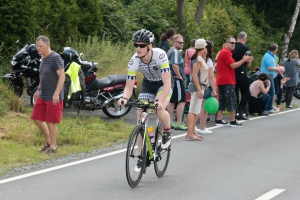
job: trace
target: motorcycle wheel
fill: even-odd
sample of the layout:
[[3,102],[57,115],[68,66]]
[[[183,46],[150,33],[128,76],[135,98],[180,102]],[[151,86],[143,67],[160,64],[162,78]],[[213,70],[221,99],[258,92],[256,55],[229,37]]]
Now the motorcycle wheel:
[[14,90],[14,94],[15,94],[19,97],[21,97],[23,93],[23,89],[25,88],[18,86],[13,86]]
[[127,106],[120,109],[120,106],[118,104],[118,98],[117,100],[113,100],[106,105],[106,106],[102,108],[103,111],[108,117],[113,118],[118,118],[122,117],[126,115],[130,112],[131,108],[132,107]]
[[23,93],[23,86],[14,85],[11,81],[4,81],[5,84],[8,88],[9,89],[13,91],[15,95],[18,95],[16,96],[21,97]]
[[34,99],[34,95],[36,92],[38,87],[36,87],[36,89],[35,87],[31,93],[30,98],[31,107],[32,106],[34,106],[36,100]]
[[300,99],[300,84],[298,84],[293,94],[295,98],[296,97],[298,99]]

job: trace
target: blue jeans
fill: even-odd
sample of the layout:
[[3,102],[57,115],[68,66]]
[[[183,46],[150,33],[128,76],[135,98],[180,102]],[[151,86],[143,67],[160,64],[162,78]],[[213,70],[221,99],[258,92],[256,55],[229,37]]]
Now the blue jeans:
[[185,75],[186,80],[185,78],[186,82],[186,87],[184,88],[188,89],[188,86],[190,82],[190,75],[186,74]]
[[271,85],[269,90],[268,93],[270,97],[266,107],[266,111],[267,109],[268,111],[273,109],[273,101],[275,93],[274,84],[274,79],[273,75],[270,75],[269,73],[269,75],[270,79],[269,77],[270,83]]
[[268,94],[264,94],[259,97],[260,98],[261,98],[264,105],[264,109],[267,110],[268,103],[270,98],[270,95]]

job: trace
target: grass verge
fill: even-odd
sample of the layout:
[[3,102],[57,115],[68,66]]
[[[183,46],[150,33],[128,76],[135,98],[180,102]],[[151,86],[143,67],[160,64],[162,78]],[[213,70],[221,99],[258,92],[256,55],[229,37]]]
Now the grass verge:
[[74,117],[70,116],[64,116],[62,122],[58,127],[59,131],[57,137],[58,153],[51,155],[44,154],[38,152],[38,149],[43,146],[45,140],[43,135],[34,123],[30,120],[31,108],[25,107],[25,113],[6,112],[0,120],[0,149],[1,153],[0,162],[0,175],[7,173],[10,169],[23,166],[36,164],[46,160],[84,152],[88,152],[110,146],[116,143],[126,143],[134,125],[125,124],[122,119],[108,122],[108,123],[103,121],[98,117],[82,117],[78,116]]

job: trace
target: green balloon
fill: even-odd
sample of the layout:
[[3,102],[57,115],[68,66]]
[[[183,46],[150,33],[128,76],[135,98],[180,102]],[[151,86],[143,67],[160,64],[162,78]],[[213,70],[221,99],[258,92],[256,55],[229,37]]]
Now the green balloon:
[[215,114],[217,111],[219,107],[219,104],[216,98],[212,97],[210,97],[207,99],[206,100],[204,104],[204,108],[207,113],[211,114]]

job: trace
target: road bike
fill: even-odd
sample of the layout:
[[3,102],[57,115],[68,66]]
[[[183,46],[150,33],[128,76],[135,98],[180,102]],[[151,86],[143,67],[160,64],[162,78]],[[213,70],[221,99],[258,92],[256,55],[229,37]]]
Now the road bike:
[[[133,130],[130,136],[127,147],[126,158],[126,177],[129,185],[134,188],[139,184],[143,176],[146,172],[146,168],[150,166],[153,162],[155,172],[158,177],[162,177],[165,173],[167,169],[170,157],[171,149],[171,145],[166,149],[161,148],[162,137],[164,133],[163,128],[161,124],[157,118],[156,125],[154,137],[150,138],[148,131],[148,124],[150,113],[146,112],[149,110],[156,112],[156,107],[154,102],[143,102],[136,100],[130,100],[126,106],[130,106],[133,108],[141,109],[142,113],[139,121],[137,126]],[[139,164],[140,171],[138,172],[134,170]]]

